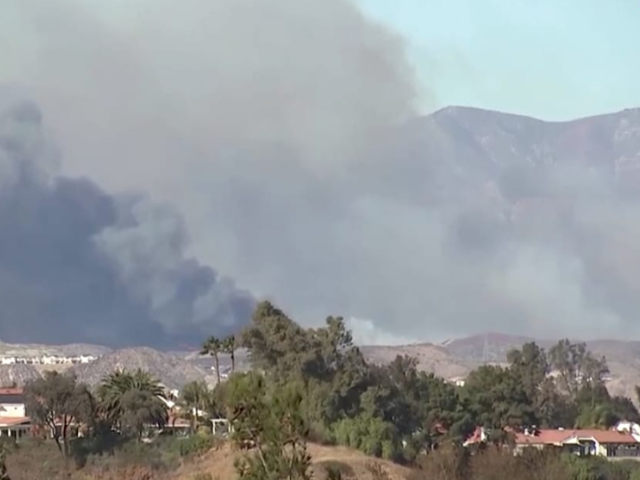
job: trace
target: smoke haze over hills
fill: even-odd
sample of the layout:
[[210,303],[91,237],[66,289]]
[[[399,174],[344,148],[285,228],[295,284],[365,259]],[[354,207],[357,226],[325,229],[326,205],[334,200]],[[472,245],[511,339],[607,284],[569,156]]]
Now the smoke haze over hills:
[[[343,314],[367,342],[440,338],[489,329],[549,337],[580,331],[582,337],[640,335],[635,315],[640,305],[640,273],[635,269],[640,233],[632,220],[640,215],[633,173],[640,161],[640,114],[635,111],[562,124],[471,109],[451,108],[420,118],[414,108],[416,84],[400,38],[367,19],[351,2],[340,0],[214,0],[98,2],[25,0],[11,4],[0,20],[0,31],[13,32],[11,49],[0,41],[0,53],[7,61],[0,71],[11,106],[3,117],[41,135],[40,113],[60,148],[50,164],[31,166],[44,157],[31,139],[28,154],[0,163],[0,191],[38,208],[5,208],[0,220],[16,240],[0,256],[6,302],[0,302],[0,339],[36,341],[48,335],[61,341],[145,342],[149,344],[196,341],[206,330],[228,330],[247,320],[252,298],[270,296],[302,324],[315,324],[328,314]],[[27,188],[12,188],[18,160]],[[23,96],[34,100],[35,104],[14,103]],[[208,265],[235,281],[221,279]]]

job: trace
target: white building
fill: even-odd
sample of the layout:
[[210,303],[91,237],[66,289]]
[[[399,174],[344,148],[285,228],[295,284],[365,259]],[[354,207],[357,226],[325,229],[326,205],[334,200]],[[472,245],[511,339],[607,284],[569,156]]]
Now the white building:
[[7,437],[20,438],[29,431],[31,424],[30,420],[26,415],[23,393],[22,389],[16,388],[0,388],[0,437]]

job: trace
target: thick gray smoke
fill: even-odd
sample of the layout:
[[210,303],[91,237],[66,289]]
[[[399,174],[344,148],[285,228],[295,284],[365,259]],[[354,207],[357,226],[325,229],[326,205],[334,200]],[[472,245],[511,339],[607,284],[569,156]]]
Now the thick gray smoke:
[[[477,155],[484,128],[494,121],[487,117],[472,128],[453,117],[412,121],[416,89],[401,39],[368,20],[347,0],[94,0],[21,0],[4,9],[0,29],[12,38],[12,45],[0,42],[0,74],[9,83],[27,89],[42,107],[64,152],[64,171],[88,176],[112,191],[140,189],[175,206],[183,215],[194,242],[189,250],[259,296],[269,295],[303,323],[318,323],[327,313],[350,316],[357,335],[370,341],[420,340],[493,329],[550,336],[580,332],[581,336],[638,332],[635,320],[640,276],[632,266],[640,238],[630,219],[640,213],[634,200],[618,196],[606,173],[589,173],[588,168],[529,168],[530,160],[541,151],[522,151],[513,166],[507,164],[513,146],[506,143],[500,159]],[[92,230],[92,244],[117,265],[119,285],[133,299],[153,297],[139,323],[129,328],[146,329],[145,317],[177,329],[183,308],[167,302],[175,288],[174,278],[190,278],[189,265],[164,251],[186,246],[175,216],[144,202],[110,202],[110,221]],[[191,305],[193,323],[225,303],[233,288],[222,282]],[[573,206],[567,218],[546,214],[565,202]],[[515,124],[515,129],[531,128],[533,140],[543,135],[542,127]],[[98,304],[94,329],[109,324]],[[73,335],[73,328],[59,325],[60,336]],[[551,210],[539,205],[544,199],[555,202]],[[534,209],[528,208],[530,198],[537,198]],[[469,129],[481,136],[472,141]]]
[[30,101],[0,104],[0,338],[9,341],[60,343],[72,340],[116,345],[152,343],[158,345],[174,345],[178,342],[198,342],[204,335],[215,332],[222,334],[235,329],[249,318],[254,300],[211,269],[184,255],[186,236],[182,219],[168,208],[153,204],[143,196],[111,197],[87,179],[75,179],[57,175],[58,154],[44,129],[40,109]]

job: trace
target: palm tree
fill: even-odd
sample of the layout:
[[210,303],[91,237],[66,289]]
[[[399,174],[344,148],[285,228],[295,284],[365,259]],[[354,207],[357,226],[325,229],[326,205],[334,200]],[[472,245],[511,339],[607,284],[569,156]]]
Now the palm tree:
[[194,381],[184,386],[180,397],[182,406],[187,409],[189,413],[188,417],[191,422],[191,428],[192,434],[196,430],[198,419],[207,408],[208,398],[209,393],[206,384],[203,382]]
[[164,390],[160,383],[147,372],[139,369],[133,373],[122,371],[115,372],[104,378],[97,391],[100,404],[100,411],[107,421],[121,431],[126,427],[134,429],[139,436],[141,435],[140,422],[156,424],[161,427],[166,423],[168,415]]
[[219,354],[222,350],[222,344],[221,340],[215,337],[211,336],[205,341],[202,347],[201,355],[209,355],[213,356],[214,360],[215,367],[217,380],[217,384],[220,384],[219,356]]
[[222,342],[222,351],[230,356],[231,363],[231,372],[233,373],[235,370],[235,359],[236,341],[234,335],[227,336]]

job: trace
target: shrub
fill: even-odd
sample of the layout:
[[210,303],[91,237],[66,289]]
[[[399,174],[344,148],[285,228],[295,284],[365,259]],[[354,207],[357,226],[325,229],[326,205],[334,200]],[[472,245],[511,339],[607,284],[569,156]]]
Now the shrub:
[[391,424],[380,419],[361,415],[354,418],[347,418],[335,423],[333,429],[337,443],[358,449],[369,455],[383,458],[391,460],[398,460],[401,456],[401,448],[396,428]]
[[213,436],[209,435],[198,434],[187,438],[179,439],[177,443],[180,456],[183,457],[199,456],[211,450],[215,445],[216,440]]
[[345,463],[337,461],[327,461],[322,463],[319,465],[325,469],[326,475],[327,480],[346,480],[350,479],[355,478],[355,473],[352,467]]
[[191,479],[194,480],[217,480],[209,473],[198,473]]

